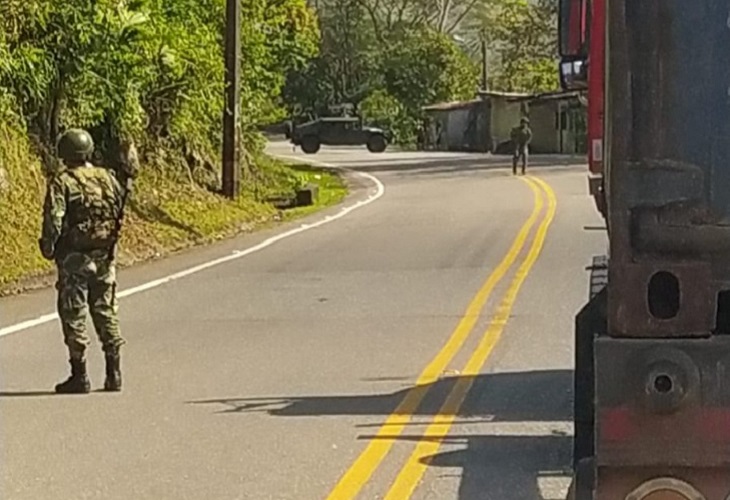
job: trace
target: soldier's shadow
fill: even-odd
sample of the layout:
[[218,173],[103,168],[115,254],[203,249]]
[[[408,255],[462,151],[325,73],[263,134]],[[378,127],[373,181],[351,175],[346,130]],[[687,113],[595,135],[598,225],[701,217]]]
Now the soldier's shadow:
[[60,394],[50,390],[24,391],[0,391],[0,399],[7,398],[43,397],[67,397],[80,396],[94,394],[112,394],[102,389],[92,389],[88,394]]
[[12,398],[31,397],[58,396],[54,391],[46,390],[48,391],[0,391],[0,398]]

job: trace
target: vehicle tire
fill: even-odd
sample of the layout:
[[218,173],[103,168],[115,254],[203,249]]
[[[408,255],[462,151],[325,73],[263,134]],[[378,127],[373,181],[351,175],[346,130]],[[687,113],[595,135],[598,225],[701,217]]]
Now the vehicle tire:
[[591,299],[600,293],[608,284],[608,256],[595,256],[591,267],[589,299]]
[[575,472],[566,496],[566,500],[592,500],[594,496],[593,486],[595,479],[595,461],[592,457],[580,461]]
[[284,130],[285,138],[288,140],[292,140],[293,130],[294,129],[293,124],[291,121],[287,121],[284,125]]
[[316,154],[320,149],[320,142],[318,138],[313,136],[307,136],[302,139],[301,145],[302,151],[307,154]]
[[387,146],[387,143],[385,139],[382,135],[373,135],[368,139],[367,146],[368,150],[373,153],[380,153],[384,152]]

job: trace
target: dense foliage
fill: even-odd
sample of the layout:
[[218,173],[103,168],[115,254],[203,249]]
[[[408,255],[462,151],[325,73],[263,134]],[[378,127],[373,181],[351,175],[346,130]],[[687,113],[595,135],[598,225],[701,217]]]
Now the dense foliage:
[[469,27],[464,30],[468,33],[478,32],[486,38],[490,53],[491,79],[491,86],[500,90],[535,92],[554,90],[560,85],[557,69],[557,2],[553,0],[493,0],[477,9]]
[[391,128],[399,142],[412,142],[422,105],[474,97],[481,84],[482,42],[487,41],[488,84],[491,89],[507,91],[545,91],[557,88],[557,3],[553,0],[312,0],[318,15],[321,37],[319,54],[303,69],[290,72],[283,96],[291,114],[300,119],[328,113],[333,105],[352,103],[367,120]]
[[264,201],[268,196],[290,194],[305,175],[266,159],[255,150],[262,144],[254,126],[285,117],[279,97],[287,73],[305,65],[318,49],[319,34],[315,14],[304,0],[242,0],[242,104],[245,144],[257,167],[248,171],[239,200],[229,201],[218,195],[223,104],[225,0],[0,0],[0,251],[0,291],[24,278],[45,273],[50,267],[37,250],[41,210],[45,188],[44,170],[55,167],[51,154],[58,133],[71,126],[88,127],[99,147],[97,161],[115,166],[120,141],[133,141],[141,155],[143,169],[135,184],[122,237],[122,262],[129,262],[241,230],[273,217],[276,211]]
[[272,213],[262,199],[289,190],[302,179],[290,169],[277,167],[258,153],[263,142],[256,129],[292,115],[297,120],[329,112],[334,105],[352,104],[367,120],[391,129],[399,143],[413,143],[423,106],[434,102],[473,98],[480,85],[481,42],[486,39],[489,50],[489,84],[492,89],[538,91],[556,88],[556,0],[242,0],[242,110],[244,141],[250,162],[241,199],[230,204],[215,193],[219,180],[223,101],[225,0],[0,0],[0,221],[0,285],[47,269],[35,247],[44,188],[43,170],[54,167],[50,154],[58,133],[71,126],[87,127],[96,138],[100,162],[115,163],[121,140],[135,142],[144,166],[130,210],[129,226],[124,235],[130,253],[144,256],[232,231]]
[[[91,128],[97,137],[131,137],[146,144],[159,143],[214,158],[219,148],[223,95],[223,39],[225,0],[3,0],[0,4],[0,93],[5,111],[13,111],[25,119],[31,133],[36,134],[47,144],[51,144],[60,130],[71,125]],[[318,31],[315,16],[304,0],[244,0],[242,4],[243,83],[242,98],[245,126],[281,118],[283,112],[277,105],[277,98],[287,72],[302,66],[317,51]]]
[[[302,119],[327,112],[331,106],[351,102],[372,120],[387,121],[404,140],[425,103],[473,97],[480,84],[481,40],[487,39],[490,87],[499,90],[541,91],[556,88],[556,1],[550,0],[242,0],[243,62],[242,112],[248,145],[254,146],[253,127],[279,120],[289,114]],[[13,113],[25,120],[31,133],[49,146],[62,128],[72,124],[91,128],[104,147],[115,138],[130,136],[154,149],[158,145],[178,150],[210,164],[215,162],[220,145],[223,80],[223,39],[225,0],[3,0],[0,4],[0,113]]]

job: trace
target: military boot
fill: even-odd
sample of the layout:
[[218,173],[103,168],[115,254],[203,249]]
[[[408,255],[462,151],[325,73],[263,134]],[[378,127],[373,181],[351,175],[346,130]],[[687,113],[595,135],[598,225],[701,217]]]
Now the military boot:
[[118,352],[114,353],[106,353],[105,357],[106,361],[106,378],[104,387],[105,391],[115,391],[113,392],[121,391],[122,385],[122,379],[120,367],[120,356]]
[[87,374],[85,360],[77,359],[70,359],[71,369],[71,375],[67,380],[55,386],[55,391],[60,394],[85,394],[90,392],[90,383]]

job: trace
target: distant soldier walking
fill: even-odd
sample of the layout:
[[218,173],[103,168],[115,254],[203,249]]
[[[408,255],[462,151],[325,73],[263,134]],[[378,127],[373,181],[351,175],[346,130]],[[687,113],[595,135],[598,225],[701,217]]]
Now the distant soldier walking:
[[120,334],[118,318],[118,303],[114,252],[126,193],[112,171],[88,163],[95,148],[91,136],[85,130],[73,129],[63,134],[58,143],[58,152],[65,166],[49,180],[44,206],[42,235],[39,243],[41,252],[46,259],[55,261],[58,273],[56,287],[58,294],[57,306],[71,367],[71,377],[55,386],[57,394],[87,393],[91,390],[86,368],[86,350],[90,343],[86,331],[86,318],[88,305],[96,332],[101,342],[106,362],[105,391],[121,391],[120,347],[126,343]]
[[532,138],[532,132],[529,126],[529,120],[524,117],[520,121],[520,125],[512,129],[511,134],[511,139],[514,145],[513,164],[513,175],[517,175],[517,169],[518,159],[522,161],[521,171],[522,175],[525,175],[529,152],[528,153],[529,144]]

